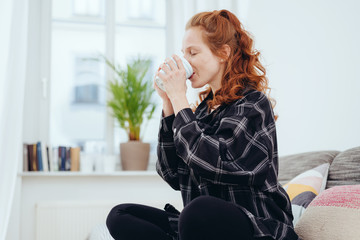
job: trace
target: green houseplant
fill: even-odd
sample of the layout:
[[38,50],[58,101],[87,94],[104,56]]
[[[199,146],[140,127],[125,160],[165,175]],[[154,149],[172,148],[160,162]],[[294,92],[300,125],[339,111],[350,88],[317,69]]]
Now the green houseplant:
[[126,70],[121,69],[120,65],[116,65],[104,57],[105,63],[114,72],[114,78],[108,83],[108,89],[110,92],[110,98],[107,102],[107,106],[111,108],[113,115],[117,120],[121,128],[123,128],[127,133],[130,140],[126,143],[121,143],[120,148],[122,168],[125,170],[146,170],[148,165],[150,147],[150,143],[143,143],[141,140],[141,126],[144,120],[148,120],[152,118],[156,105],[152,97],[154,90],[152,83],[147,77],[147,73],[150,67],[151,61],[147,59],[143,59],[139,58],[127,64]]

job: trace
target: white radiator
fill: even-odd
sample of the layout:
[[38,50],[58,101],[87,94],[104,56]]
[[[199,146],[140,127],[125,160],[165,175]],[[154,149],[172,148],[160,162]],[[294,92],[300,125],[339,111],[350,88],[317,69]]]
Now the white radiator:
[[[104,225],[109,212],[113,207],[120,203],[112,202],[45,202],[36,204],[36,240],[87,240],[90,234],[94,230],[98,229],[100,224]],[[159,203],[145,203],[148,205],[159,208],[162,208],[165,204],[157,202]],[[90,240],[99,240],[108,239],[110,238],[92,238]],[[104,228],[102,225],[102,231]]]
[[107,215],[111,209],[117,203],[101,203],[63,202],[45,202],[36,204],[36,240],[84,240],[88,238],[90,233],[95,226],[105,223]]

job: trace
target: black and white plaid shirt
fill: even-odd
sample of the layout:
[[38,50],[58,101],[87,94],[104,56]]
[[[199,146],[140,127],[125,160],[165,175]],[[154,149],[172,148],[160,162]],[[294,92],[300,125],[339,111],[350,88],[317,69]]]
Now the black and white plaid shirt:
[[292,240],[298,238],[293,228],[291,206],[290,201],[285,191],[277,181],[278,167],[278,161],[276,131],[274,117],[270,101],[263,93],[256,91],[250,91],[242,98],[229,105],[222,105],[209,114],[206,101],[212,97],[211,93],[198,107],[194,114],[190,108],[181,110],[178,114],[166,117],[161,120],[159,136],[157,170],[159,174],[173,189],[181,191],[184,207],[192,200],[201,195],[208,195],[220,198],[235,204],[247,214],[253,225],[255,238],[267,236],[277,240],[286,239]]

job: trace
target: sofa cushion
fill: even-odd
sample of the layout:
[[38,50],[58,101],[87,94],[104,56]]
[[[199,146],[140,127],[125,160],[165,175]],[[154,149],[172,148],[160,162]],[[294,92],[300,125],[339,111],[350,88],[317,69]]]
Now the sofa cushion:
[[335,157],[330,167],[327,186],[326,189],[334,186],[345,185],[353,185],[360,184],[360,147],[356,147],[342,152]]
[[307,207],[314,198],[325,189],[329,167],[329,163],[325,163],[314,168],[306,171],[300,174],[283,186],[289,196],[291,202],[293,215],[294,217],[293,222],[294,227],[297,222]]
[[312,240],[344,239],[360,239],[360,230],[359,226],[360,222],[359,215],[360,217],[360,185],[349,185],[345,186],[339,186],[328,189],[324,191],[312,201],[300,219],[295,227],[295,230],[301,239]]
[[285,156],[279,158],[279,172],[278,179],[281,184],[285,184],[296,176],[305,171],[325,163],[332,163],[333,159],[339,154],[339,151],[320,151],[316,152],[310,152],[304,153]]

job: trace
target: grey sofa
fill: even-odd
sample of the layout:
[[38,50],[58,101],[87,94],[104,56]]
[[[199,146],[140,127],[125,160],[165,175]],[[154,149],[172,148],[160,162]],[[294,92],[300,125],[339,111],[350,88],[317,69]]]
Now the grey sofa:
[[[360,240],[360,234],[360,147],[356,147],[342,152],[338,151],[318,151],[292,155],[279,158],[279,180],[281,184],[285,184],[299,174],[325,163],[330,164],[325,191],[312,200],[314,206],[309,205],[300,217],[299,221],[295,225],[295,230],[299,235],[302,240]],[[333,206],[333,202],[339,203]]]
[[330,164],[326,189],[336,186],[347,185],[355,185],[360,184],[360,147],[356,147],[342,152],[338,151],[322,151],[303,153],[281,157],[279,159],[279,180],[281,184],[286,183],[299,174],[305,171],[313,168],[321,164],[326,163]]
[[[305,171],[313,168],[324,163],[329,163],[330,165],[326,189],[336,186],[347,185],[355,185],[360,184],[360,147],[356,147],[342,152],[338,151],[321,151],[304,153],[291,155],[279,158],[279,180],[281,184],[285,184],[299,174]],[[88,240],[107,240],[112,238],[109,234],[105,224],[101,224],[95,228],[89,236]],[[338,237],[330,237],[325,240],[330,240],[334,239],[339,240],[346,240]],[[358,239],[355,235],[355,238],[345,239],[347,240]],[[315,237],[316,240],[324,239]],[[359,226],[360,224],[360,218],[359,220]],[[307,238],[302,240],[308,240]]]

